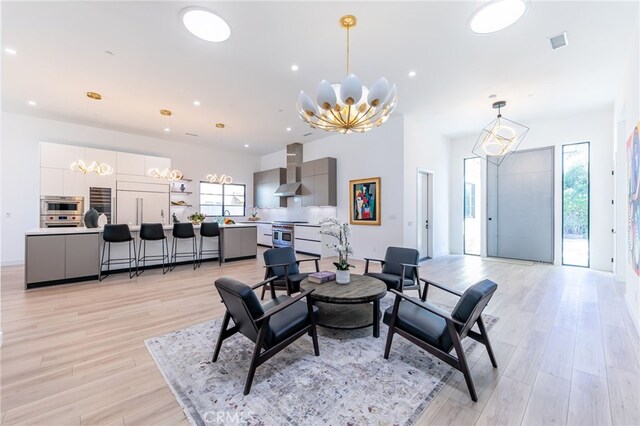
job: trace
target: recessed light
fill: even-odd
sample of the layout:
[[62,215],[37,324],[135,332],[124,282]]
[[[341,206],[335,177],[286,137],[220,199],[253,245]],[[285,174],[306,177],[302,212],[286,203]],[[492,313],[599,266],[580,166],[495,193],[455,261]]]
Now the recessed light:
[[408,74],[409,77],[414,77],[416,76],[416,72],[414,71],[410,71]]
[[286,130],[288,132],[289,132],[293,129],[291,127],[287,127]]
[[165,133],[166,132],[170,132],[170,129],[168,128],[164,128]]
[[200,39],[211,42],[221,42],[227,40],[230,35],[230,27],[224,19],[206,9],[198,7],[189,7],[181,11],[182,21],[189,32]]
[[215,124],[216,128],[222,129],[225,128],[225,124],[223,123],[217,123]]
[[89,98],[95,100],[101,100],[102,98],[101,94],[96,92],[90,92],[92,91],[88,92],[87,91],[86,96]]
[[244,145],[245,148],[249,148],[249,145],[247,144]]
[[527,4],[522,0],[494,0],[480,7],[472,16],[469,22],[469,26],[472,31],[478,34],[490,34],[507,28],[521,18],[527,9]]
[[295,64],[294,63],[291,67],[291,70],[294,71],[298,71],[299,67]]
[[33,106],[37,106],[37,103],[34,101],[30,100],[29,102],[28,100],[28,105]]
[[18,52],[15,49],[11,48],[4,48],[5,52],[11,55],[17,55]]
[[201,104],[198,100],[194,100],[193,103],[194,106],[200,106]]

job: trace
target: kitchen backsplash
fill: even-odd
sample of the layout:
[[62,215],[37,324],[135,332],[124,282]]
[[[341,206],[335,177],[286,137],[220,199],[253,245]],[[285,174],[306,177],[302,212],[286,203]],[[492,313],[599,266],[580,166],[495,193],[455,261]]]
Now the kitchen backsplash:
[[337,211],[336,207],[302,207],[300,197],[292,197],[288,199],[288,207],[284,208],[279,208],[259,209],[258,217],[265,221],[284,221],[288,220],[295,221],[303,221],[315,224],[327,217],[336,217]]

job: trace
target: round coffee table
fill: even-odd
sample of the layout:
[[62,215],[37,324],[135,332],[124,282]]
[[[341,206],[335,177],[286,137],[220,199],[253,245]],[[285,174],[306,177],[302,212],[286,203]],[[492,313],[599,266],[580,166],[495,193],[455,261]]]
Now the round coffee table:
[[[302,290],[312,289],[316,290],[310,296],[313,303],[319,308],[319,319],[317,324],[324,327],[338,329],[358,329],[373,325],[373,337],[379,337],[380,310],[380,299],[386,295],[387,288],[385,283],[373,277],[351,274],[349,284],[339,284],[335,281],[331,281],[321,284],[312,283],[305,278],[300,284]],[[373,303],[373,313],[370,307]]]

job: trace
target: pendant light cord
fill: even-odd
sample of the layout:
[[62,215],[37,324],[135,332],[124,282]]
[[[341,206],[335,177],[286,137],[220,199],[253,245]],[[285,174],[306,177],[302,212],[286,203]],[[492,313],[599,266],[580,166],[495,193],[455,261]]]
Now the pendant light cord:
[[347,29],[347,48],[346,52],[347,54],[346,67],[347,71],[347,75],[349,75],[349,65],[350,45],[350,26],[348,26]]

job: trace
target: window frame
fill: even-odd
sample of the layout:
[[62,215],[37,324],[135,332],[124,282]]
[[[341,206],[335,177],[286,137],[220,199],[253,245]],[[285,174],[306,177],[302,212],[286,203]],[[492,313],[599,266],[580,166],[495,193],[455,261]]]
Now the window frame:
[[[227,186],[234,186],[243,188],[243,197],[244,201],[242,206],[243,210],[241,215],[235,215],[231,214],[225,217],[246,217],[247,199],[247,191],[246,184],[238,183],[232,183],[230,184],[216,184],[221,185],[222,189],[222,193],[220,196],[222,197],[221,210],[222,211],[221,216],[224,216],[224,211],[227,210],[225,203],[225,198],[227,194],[225,192]],[[215,194],[204,192],[202,190],[202,184],[206,184],[211,185],[211,183],[207,181],[199,181],[199,205],[199,211],[202,211],[202,206],[219,206],[214,204],[202,204],[202,195],[204,194],[208,195],[219,196],[219,194]],[[214,217],[214,215],[206,215],[206,217]],[[231,207],[239,207],[237,204]]]

